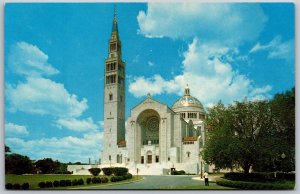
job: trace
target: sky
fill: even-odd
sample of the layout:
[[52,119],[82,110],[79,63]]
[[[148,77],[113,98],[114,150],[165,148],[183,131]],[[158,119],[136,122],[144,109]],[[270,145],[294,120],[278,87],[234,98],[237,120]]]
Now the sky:
[[[126,119],[130,114],[130,109],[143,100],[149,92],[157,100],[171,107],[182,94],[187,83],[193,96],[199,99],[206,109],[221,101],[226,104],[245,99],[254,100],[272,99],[275,94],[291,89],[295,85],[294,26],[294,5],[290,3],[229,3],[225,4],[181,3],[117,3],[117,17],[123,57],[126,64]],[[26,155],[35,160],[51,157],[62,162],[88,162],[89,158],[93,161],[98,160],[102,149],[103,125],[104,62],[108,54],[108,43],[112,28],[114,4],[110,3],[7,3],[4,12],[4,55],[5,103],[5,144],[11,148],[12,152]]]

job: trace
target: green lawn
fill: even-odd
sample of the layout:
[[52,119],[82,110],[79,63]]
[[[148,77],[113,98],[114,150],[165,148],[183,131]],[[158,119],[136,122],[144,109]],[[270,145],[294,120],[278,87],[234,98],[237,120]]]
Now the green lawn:
[[[91,175],[6,175],[5,182],[7,183],[11,183],[13,184],[18,183],[21,185],[26,182],[28,182],[30,186],[30,189],[40,189],[38,186],[39,182],[46,181],[50,181],[52,182],[56,180],[58,181],[63,180],[72,180],[77,179],[77,180],[81,178],[84,180],[84,185],[72,186],[65,187],[47,188],[45,189],[74,189],[82,187],[94,186],[98,185],[117,184],[129,182],[139,180],[140,178],[141,177],[136,178],[138,177],[133,176],[133,178],[131,179],[113,183],[109,181],[108,183],[93,184],[87,185],[86,183],[86,179],[90,177],[90,178],[94,177]],[[109,180],[110,180],[110,176],[106,176]],[[104,176],[100,176],[98,177],[102,177]]]

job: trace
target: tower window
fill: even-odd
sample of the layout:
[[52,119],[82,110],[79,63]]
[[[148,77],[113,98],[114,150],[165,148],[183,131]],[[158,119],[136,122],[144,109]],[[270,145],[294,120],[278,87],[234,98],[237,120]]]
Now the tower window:
[[110,51],[115,51],[116,49],[116,43],[111,43],[110,46]]
[[120,101],[123,102],[123,96],[121,94],[120,99]]
[[113,99],[113,94],[109,94],[109,100],[112,101]]
[[190,152],[187,152],[187,156],[189,159],[190,155]]

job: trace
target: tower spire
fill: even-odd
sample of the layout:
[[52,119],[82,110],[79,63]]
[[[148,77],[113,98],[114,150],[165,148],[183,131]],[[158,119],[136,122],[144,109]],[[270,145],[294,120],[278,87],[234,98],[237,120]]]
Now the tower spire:
[[114,5],[114,16],[112,29],[112,33],[116,32],[117,34],[118,32],[117,17],[116,18],[117,13],[116,9],[116,5]]

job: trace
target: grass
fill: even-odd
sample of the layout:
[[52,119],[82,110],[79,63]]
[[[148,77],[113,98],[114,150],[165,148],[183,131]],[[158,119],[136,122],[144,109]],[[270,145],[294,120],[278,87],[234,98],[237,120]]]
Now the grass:
[[[133,178],[131,179],[113,183],[109,181],[108,183],[92,184],[86,184],[86,180],[87,178],[91,178],[94,176],[90,175],[6,175],[5,178],[5,182],[7,183],[11,183],[13,184],[18,183],[21,185],[24,183],[28,182],[30,186],[30,189],[40,189],[38,185],[39,183],[40,182],[45,181],[43,182],[50,181],[52,182],[56,180],[58,181],[63,180],[72,180],[77,179],[77,180],[82,178],[84,181],[84,185],[73,186],[63,187],[50,188],[46,188],[46,190],[59,189],[74,189],[84,187],[96,186],[112,184],[116,184],[125,183],[137,180],[141,179],[139,178],[141,177],[136,178],[138,177],[133,176]],[[106,176],[109,180],[110,180],[110,176]],[[98,176],[101,177],[105,177],[103,176]]]

